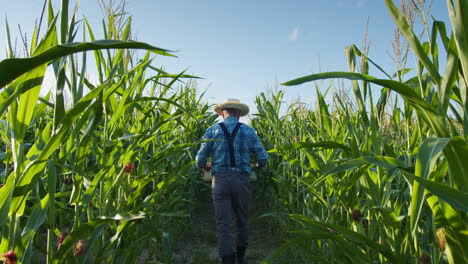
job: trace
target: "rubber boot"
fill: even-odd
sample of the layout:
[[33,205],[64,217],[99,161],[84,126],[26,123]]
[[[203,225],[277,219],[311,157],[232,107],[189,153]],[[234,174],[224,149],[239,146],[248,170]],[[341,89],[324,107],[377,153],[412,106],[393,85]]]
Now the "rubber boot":
[[232,256],[222,256],[222,264],[235,264],[235,255],[230,255]]
[[246,250],[246,248],[237,248],[237,264],[247,264],[247,259],[245,254]]

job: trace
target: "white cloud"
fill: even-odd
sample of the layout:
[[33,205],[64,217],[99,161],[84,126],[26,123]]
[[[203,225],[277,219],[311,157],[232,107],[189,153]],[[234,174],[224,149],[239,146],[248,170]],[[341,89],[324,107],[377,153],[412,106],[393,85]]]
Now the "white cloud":
[[299,27],[298,29],[297,27],[293,29],[289,36],[289,40],[292,41],[296,41],[298,37],[299,31]]

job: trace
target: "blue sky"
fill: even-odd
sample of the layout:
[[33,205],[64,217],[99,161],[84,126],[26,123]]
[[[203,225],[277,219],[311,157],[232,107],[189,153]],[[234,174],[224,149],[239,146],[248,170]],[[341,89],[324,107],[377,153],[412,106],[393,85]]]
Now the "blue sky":
[[[230,98],[239,98],[252,106],[256,95],[283,82],[306,75],[323,71],[343,71],[347,70],[344,48],[352,43],[361,48],[368,18],[369,20],[368,39],[371,43],[370,57],[389,72],[393,72],[394,66],[388,53],[391,49],[390,41],[393,37],[395,26],[382,1],[376,0],[239,0],[235,1],[221,0],[174,0],[168,1],[150,0],[130,0],[127,9],[133,19],[133,31],[139,41],[143,41],[166,49],[177,50],[176,54],[179,58],[157,58],[154,64],[164,66],[168,72],[177,73],[189,67],[188,73],[200,76],[205,79],[199,82],[200,89],[208,89],[206,96],[211,103]],[[30,37],[35,20],[40,14],[43,0],[0,0],[0,27],[3,31],[0,35],[0,58],[4,59],[5,49],[4,18],[7,17],[14,37],[19,37],[17,30],[18,24]],[[99,35],[102,15],[96,0],[83,0],[80,5],[80,13],[86,15]],[[285,88],[287,101],[299,97],[308,104],[314,101],[314,93],[313,83],[299,86]],[[436,18],[448,22],[448,17],[445,0],[433,0],[432,15]],[[58,7],[60,2],[56,0],[52,2]]]

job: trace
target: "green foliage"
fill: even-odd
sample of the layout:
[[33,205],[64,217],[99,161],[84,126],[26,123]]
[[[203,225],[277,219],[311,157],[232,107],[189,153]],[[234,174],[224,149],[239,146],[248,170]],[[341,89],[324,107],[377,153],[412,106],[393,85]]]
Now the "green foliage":
[[[172,235],[183,231],[198,180],[193,164],[194,153],[204,129],[214,122],[216,115],[208,113],[209,106],[204,103],[192,83],[181,80],[199,78],[183,73],[171,74],[152,65],[151,53],[173,57],[167,50],[130,40],[131,19],[127,20],[122,34],[110,33],[119,21],[109,20],[105,34],[112,38],[96,41],[90,27],[86,27],[92,41],[86,43],[86,31],[82,42],[75,42],[76,13],[68,14],[68,1],[62,1],[61,17],[55,17],[49,0],[49,26],[41,41],[31,43],[31,56],[26,58],[9,58],[0,62],[0,115],[3,121],[1,151],[11,158],[2,159],[4,175],[0,180],[3,185],[0,190],[0,253],[13,249],[22,263],[42,262],[55,263],[132,263],[144,253],[149,261],[172,263]],[[56,77],[53,103],[48,96],[41,98],[40,93],[47,67],[53,68]],[[97,85],[87,78],[86,51],[93,51],[100,74]],[[144,49],[148,51],[142,59],[138,59],[127,49]],[[76,61],[79,51],[83,54],[80,63]],[[66,98],[65,93],[71,94],[71,101]],[[119,49],[115,53],[108,49]]]
[[[48,29],[40,39],[36,27],[28,58],[17,58],[13,55],[7,22],[7,40],[10,57],[0,62],[0,145],[2,168],[0,195],[0,252],[14,250],[22,263],[133,263],[139,260],[154,263],[172,263],[174,238],[187,227],[187,217],[201,182],[193,165],[194,155],[202,133],[217,120],[190,80],[199,77],[183,73],[173,74],[155,66],[152,54],[174,56],[167,50],[131,40],[131,17],[109,13],[103,24],[105,40],[97,40],[87,20],[83,20],[83,40],[76,41],[78,22],[76,11],[68,13],[68,0],[62,0],[60,16],[55,14],[48,0]],[[270,263],[287,250],[296,263],[418,263],[421,255],[429,255],[433,263],[468,263],[467,232],[468,164],[467,41],[466,1],[447,0],[453,34],[447,34],[445,23],[434,21],[426,43],[417,38],[405,16],[391,0],[384,0],[389,12],[417,58],[417,73],[405,79],[412,71],[398,65],[394,75],[390,75],[353,44],[345,49],[350,72],[329,72],[310,75],[286,82],[287,86],[322,80],[340,78],[350,80],[354,99],[333,90],[331,85],[324,91],[316,84],[316,106],[311,109],[298,102],[292,105],[283,113],[283,91],[262,93],[256,98],[257,110],[252,123],[270,154],[269,166],[258,179],[255,197],[275,212],[269,214],[287,235],[288,240],[264,261]],[[48,68],[52,69],[56,78],[53,92],[41,97],[42,82]],[[97,83],[87,77],[88,51],[92,51],[98,76]],[[439,43],[443,44],[447,59],[445,70],[439,71]],[[369,75],[369,62],[389,78],[383,79]],[[193,252],[195,261],[206,261],[206,251]],[[371,85],[382,89],[375,105]],[[129,49],[143,49],[147,52],[140,58]]]
[[[321,80],[341,78],[350,80],[357,105],[357,111],[352,110],[353,103],[336,92],[333,96],[333,105],[326,105],[323,94],[317,91],[317,104],[314,110],[297,107],[290,108],[282,119],[267,113],[268,101],[274,101],[275,95],[258,97],[259,114],[253,123],[260,134],[269,133],[262,123],[274,123],[273,130],[281,131],[282,138],[289,138],[281,142],[267,137],[266,145],[273,143],[271,155],[279,154],[282,159],[273,158],[272,171],[279,203],[274,206],[281,226],[290,231],[290,238],[266,263],[288,248],[296,251],[299,260],[309,263],[419,263],[421,255],[428,255],[433,263],[464,263],[468,261],[468,238],[463,232],[468,228],[466,211],[468,166],[463,160],[467,157],[466,94],[466,69],[465,46],[466,17],[461,14],[467,8],[466,1],[447,0],[453,34],[448,36],[443,22],[434,21],[431,32],[426,32],[430,42],[423,42],[417,38],[405,16],[391,0],[384,0],[401,34],[407,40],[418,61],[418,74],[404,82],[403,75],[410,73],[404,69],[397,69],[394,80],[354,45],[346,49],[350,72],[325,72],[302,77],[283,83],[287,86]],[[447,54],[447,65],[443,75],[439,73],[438,35]],[[369,84],[382,86],[380,102],[374,106],[369,89]],[[380,71],[384,72],[388,79],[381,79],[368,75],[369,61]],[[387,104],[392,92],[396,102],[403,99],[404,103]],[[358,73],[358,58],[361,68]]]

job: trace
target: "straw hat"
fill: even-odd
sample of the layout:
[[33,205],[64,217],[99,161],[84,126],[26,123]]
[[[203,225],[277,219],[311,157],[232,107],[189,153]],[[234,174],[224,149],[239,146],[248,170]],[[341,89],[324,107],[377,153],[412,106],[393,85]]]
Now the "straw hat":
[[245,104],[240,102],[240,101],[241,100],[229,98],[231,99],[227,99],[222,103],[218,104],[213,107],[213,109],[218,115],[222,115],[222,110],[228,108],[237,109],[241,111],[240,114],[240,116],[244,116],[248,114],[249,112],[249,107]]

